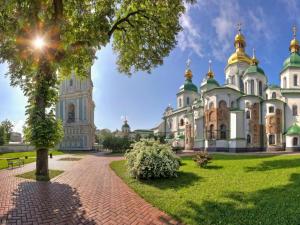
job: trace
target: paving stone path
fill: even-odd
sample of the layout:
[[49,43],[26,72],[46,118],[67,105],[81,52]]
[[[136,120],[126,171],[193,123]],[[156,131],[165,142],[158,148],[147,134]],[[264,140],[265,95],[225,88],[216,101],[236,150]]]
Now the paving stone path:
[[27,225],[31,224],[38,225],[44,225],[91,224],[89,225],[100,224],[122,225],[129,224],[178,224],[177,222],[164,213],[153,207],[132,191],[109,167],[109,163],[113,160],[120,159],[117,157],[111,157],[100,154],[90,154],[92,155],[76,156],[83,158],[78,161],[61,161],[60,158],[67,157],[75,157],[66,155],[56,156],[50,160],[49,165],[50,169],[57,169],[66,171],[49,182],[37,182],[15,177],[18,174],[33,170],[35,166],[34,163],[25,165],[24,167],[11,170],[0,170],[0,224],[4,224]]

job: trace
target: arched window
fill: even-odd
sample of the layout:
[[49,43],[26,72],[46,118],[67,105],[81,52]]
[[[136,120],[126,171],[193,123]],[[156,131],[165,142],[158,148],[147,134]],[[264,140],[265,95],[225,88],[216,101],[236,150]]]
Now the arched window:
[[298,146],[298,139],[299,138],[295,137],[293,139],[293,146]]
[[71,88],[73,85],[73,79],[70,79],[69,84]]
[[276,92],[273,92],[272,95],[272,99],[276,99]]
[[272,106],[270,106],[268,111],[270,112],[268,113],[274,113],[275,112],[275,108]]
[[231,108],[234,108],[235,104],[235,102],[233,101],[231,101]]
[[251,118],[250,111],[251,110],[247,110],[246,113],[246,119],[250,119]]
[[248,133],[247,138],[247,144],[251,144],[251,137]]
[[260,80],[259,82],[259,96],[262,96],[263,92],[262,82]]
[[180,121],[180,126],[183,126],[184,124],[184,120],[182,118]]
[[269,145],[274,145],[275,143],[275,135],[271,134],[269,136]]
[[297,116],[298,114],[298,109],[297,105],[293,105],[292,108],[293,116]]
[[226,127],[223,123],[220,127],[220,139],[226,139]]
[[209,139],[213,139],[214,137],[214,125],[212,125],[214,124],[210,125],[209,132]]
[[227,103],[223,100],[222,99],[219,103],[219,108],[226,108],[227,107]]
[[283,88],[286,88],[287,80],[285,76],[283,79]]
[[73,104],[69,104],[68,109],[68,117],[67,122],[70,123],[75,122],[75,105]]
[[251,94],[253,95],[254,93],[254,80],[251,80],[250,85],[251,90],[250,93]]
[[293,77],[293,82],[294,86],[298,86],[298,76],[295,74]]
[[268,101],[268,94],[266,94],[266,98]]
[[190,99],[191,98],[187,97],[187,105],[191,104],[190,103]]
[[179,100],[179,107],[182,107],[182,101],[180,97]]

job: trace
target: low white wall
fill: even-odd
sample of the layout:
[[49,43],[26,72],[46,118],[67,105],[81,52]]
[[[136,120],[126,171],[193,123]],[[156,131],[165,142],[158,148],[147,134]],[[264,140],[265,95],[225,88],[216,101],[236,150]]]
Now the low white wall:
[[10,144],[6,145],[0,146],[0,153],[11,152],[16,152],[33,151],[34,149],[34,147],[29,145],[23,144]]
[[[295,147],[299,148],[300,146],[300,137],[298,136],[286,136],[286,147],[289,148]],[[294,137],[298,138],[298,145],[296,146],[293,145],[293,139]]]
[[228,148],[229,147],[228,142],[227,140],[217,140],[216,143],[216,147],[219,148]]

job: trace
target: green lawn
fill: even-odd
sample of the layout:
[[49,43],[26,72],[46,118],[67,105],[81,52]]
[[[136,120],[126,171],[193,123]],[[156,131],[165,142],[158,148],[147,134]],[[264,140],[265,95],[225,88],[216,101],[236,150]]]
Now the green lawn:
[[164,211],[175,218],[187,224],[217,225],[296,225],[300,224],[300,156],[261,156],[239,155],[214,155],[213,162],[205,169],[197,167],[190,157],[184,157],[182,161],[183,165],[180,169],[179,177],[165,180],[139,181],[130,178],[127,172],[125,161],[115,161],[111,163],[112,169],[134,190],[147,201]]
[[[0,153],[0,169],[3,169],[8,167],[6,158],[23,158],[26,156],[30,157],[27,159],[25,159],[25,164],[28,163],[34,162],[36,161],[35,156],[36,158],[36,151],[29,151],[27,152],[20,152],[4,153]],[[62,152],[57,150],[53,150],[48,152],[51,153],[54,155],[58,155],[65,154]]]

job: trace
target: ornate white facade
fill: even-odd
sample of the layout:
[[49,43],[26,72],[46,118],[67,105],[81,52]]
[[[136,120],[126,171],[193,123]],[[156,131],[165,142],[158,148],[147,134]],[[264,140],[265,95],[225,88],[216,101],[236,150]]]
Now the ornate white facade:
[[89,71],[86,79],[82,79],[76,78],[73,73],[70,78],[63,81],[60,85],[60,93],[59,102],[56,108],[57,115],[56,113],[57,118],[62,120],[64,129],[64,137],[63,141],[59,144],[59,149],[64,150],[92,150],[94,145],[95,137],[94,112],[95,105],[93,101],[92,95],[93,89],[93,84],[91,78],[91,72]]
[[214,74],[210,68],[205,78],[197,88],[192,81],[192,71],[188,68],[185,74],[186,80],[177,93],[177,105],[176,110],[169,106],[165,110],[162,123],[153,131],[158,134],[164,135],[174,146],[178,145],[188,149],[205,149],[211,151],[229,151],[233,152],[277,150],[300,151],[300,126],[299,121],[300,111],[300,65],[299,44],[294,30],[294,37],[290,44],[290,55],[284,62],[280,75],[280,87],[275,85],[268,85],[268,79],[264,71],[260,67],[253,51],[253,57],[249,57],[246,53],[246,41],[240,29],[234,40],[235,51],[229,58],[225,70],[225,84],[221,86],[214,78]]

